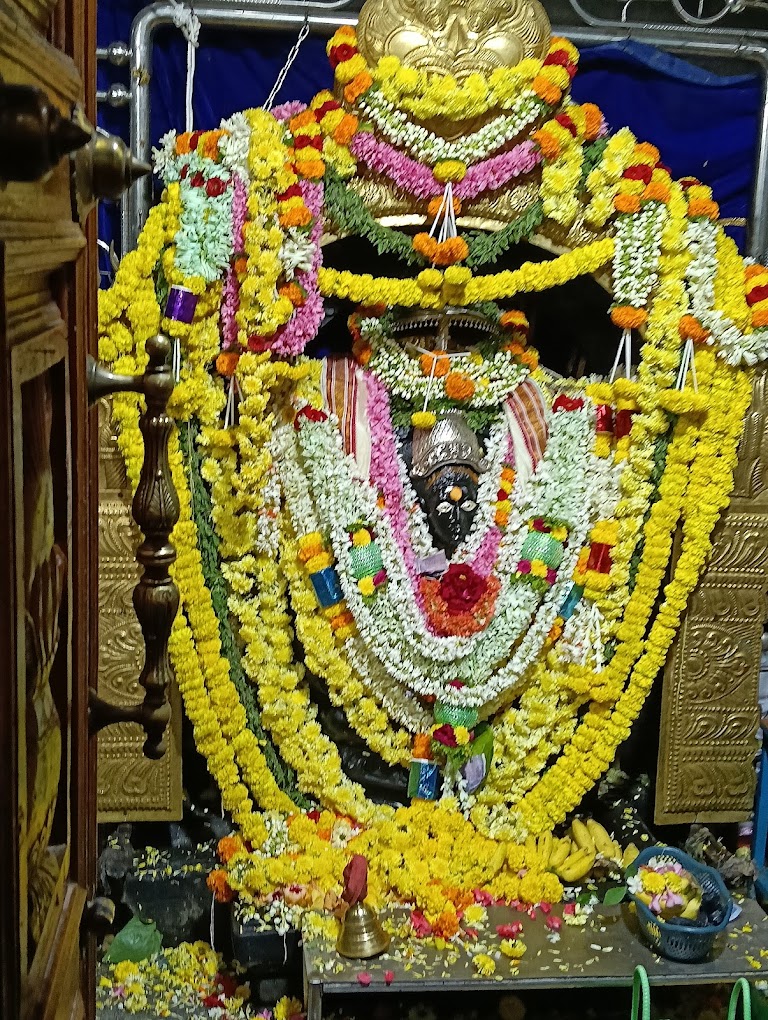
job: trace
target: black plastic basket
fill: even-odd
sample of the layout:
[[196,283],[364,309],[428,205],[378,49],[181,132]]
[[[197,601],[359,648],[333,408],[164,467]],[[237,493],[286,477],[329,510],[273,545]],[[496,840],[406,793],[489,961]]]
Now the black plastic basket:
[[717,926],[698,927],[666,923],[653,914],[646,904],[630,893],[630,898],[634,902],[641,930],[652,947],[662,955],[672,960],[692,962],[704,959],[711,951],[717,935],[725,929],[732,911],[732,901],[719,874],[713,869],[701,864],[675,847],[646,847],[627,870],[627,877],[633,877],[640,868],[652,859],[680,864],[700,886],[705,895],[718,895],[723,912],[723,921]]

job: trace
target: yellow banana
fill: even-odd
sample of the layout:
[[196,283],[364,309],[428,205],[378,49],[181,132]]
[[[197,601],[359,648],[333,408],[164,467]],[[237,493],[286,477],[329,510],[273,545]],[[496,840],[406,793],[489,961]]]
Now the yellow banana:
[[546,833],[539,836],[537,842],[537,852],[539,856],[540,864],[541,868],[546,870],[549,866],[553,848],[553,838],[551,833]]
[[701,898],[697,897],[689,901],[689,902],[679,917],[686,920],[693,920],[697,918],[701,907]]
[[639,849],[634,843],[630,843],[625,849],[621,858],[621,862],[624,869],[628,868],[632,864],[639,854]]
[[594,819],[590,818],[586,821],[587,828],[597,850],[604,857],[610,857],[614,849],[615,845],[610,835],[604,827]]
[[595,855],[584,849],[578,849],[569,855],[563,863],[557,870],[558,875],[564,882],[575,882],[584,877],[589,873],[595,862]]
[[569,836],[556,841],[549,860],[549,869],[556,871],[564,863],[572,851],[573,845]]
[[589,830],[585,824],[578,819],[574,819],[571,828],[571,834],[574,841],[579,848],[585,850],[594,857],[596,853],[596,847],[595,842]]

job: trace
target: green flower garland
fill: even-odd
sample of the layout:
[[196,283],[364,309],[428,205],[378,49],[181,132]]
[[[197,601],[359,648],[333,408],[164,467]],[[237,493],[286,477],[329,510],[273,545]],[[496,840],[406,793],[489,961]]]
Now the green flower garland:
[[258,740],[268,765],[279,787],[303,810],[312,806],[305,796],[298,790],[294,773],[281,759],[262,726],[253,688],[248,681],[242,665],[240,651],[230,623],[226,582],[221,574],[219,555],[219,539],[212,526],[212,510],[210,496],[201,476],[201,460],[197,447],[198,426],[191,421],[179,428],[179,440],[183,458],[188,470],[193,519],[197,529],[204,581],[211,595],[214,612],[218,621],[222,653],[229,663],[230,677],[236,689],[246,714],[247,724]]
[[[379,254],[391,254],[410,265],[429,266],[428,260],[413,249],[411,235],[380,225],[366,207],[362,199],[344,183],[335,171],[329,167],[325,177],[325,201],[327,218],[342,234],[363,237],[367,239]],[[466,265],[475,268],[494,263],[509,249],[534,233],[544,218],[542,201],[537,200],[527,211],[497,232],[469,231],[463,235],[469,249]]]

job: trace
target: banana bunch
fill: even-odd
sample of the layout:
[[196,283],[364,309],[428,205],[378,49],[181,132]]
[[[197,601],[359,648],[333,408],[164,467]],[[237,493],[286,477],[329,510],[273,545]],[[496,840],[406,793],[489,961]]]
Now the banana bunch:
[[529,837],[526,841],[526,861],[537,860],[541,870],[558,873],[558,869],[570,854],[572,847],[572,840],[568,837],[560,839],[550,833],[546,833],[538,837]]
[[628,867],[640,852],[634,844],[630,844],[624,851],[601,824],[590,818],[585,821],[575,819],[568,834],[561,838],[555,837],[550,832],[537,837],[529,836],[526,841],[526,861],[529,867],[536,862],[541,870],[553,872],[564,882],[571,884],[587,877],[599,859],[612,862],[624,868]]

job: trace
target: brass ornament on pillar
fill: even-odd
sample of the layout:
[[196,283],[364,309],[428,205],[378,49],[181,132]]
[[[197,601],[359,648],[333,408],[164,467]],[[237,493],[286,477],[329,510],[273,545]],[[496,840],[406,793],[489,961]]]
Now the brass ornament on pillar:
[[147,341],[148,366],[143,376],[120,376],[107,371],[92,360],[89,366],[88,381],[89,397],[94,401],[115,392],[135,392],[144,394],[146,406],[139,423],[144,443],[144,459],[138,486],[133,501],[133,516],[145,536],[135,555],[143,573],[133,593],[133,603],[144,637],[145,659],[138,681],[145,691],[143,702],[132,706],[119,706],[103,700],[92,690],[90,699],[90,722],[92,733],[114,723],[137,722],[144,728],[146,739],[143,750],[146,757],[156,760],[165,754],[165,733],[170,717],[168,689],[172,679],[168,642],[179,604],[179,592],[168,572],[177,556],[169,538],[179,516],[179,500],[173,484],[168,457],[168,442],[174,422],[167,413],[167,406],[174,384],[169,362],[171,347],[169,338],[158,334]]
[[77,120],[64,117],[42,89],[30,86],[6,83],[0,77],[0,187],[9,182],[31,183],[42,179],[52,171],[63,157],[84,146],[90,140],[91,132]]

